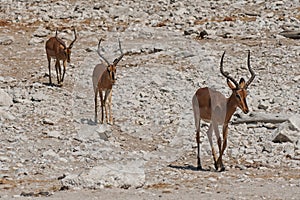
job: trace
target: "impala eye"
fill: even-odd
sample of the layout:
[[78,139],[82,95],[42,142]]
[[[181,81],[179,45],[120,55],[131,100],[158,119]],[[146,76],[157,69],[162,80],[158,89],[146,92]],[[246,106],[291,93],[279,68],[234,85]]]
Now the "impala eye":
[[240,101],[241,98],[239,94],[236,94],[236,96]]

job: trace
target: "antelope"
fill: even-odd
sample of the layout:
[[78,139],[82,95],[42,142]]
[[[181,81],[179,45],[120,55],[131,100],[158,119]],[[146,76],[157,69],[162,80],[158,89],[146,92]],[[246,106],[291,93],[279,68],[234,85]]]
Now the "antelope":
[[[207,87],[203,88],[199,88],[194,95],[192,99],[193,110],[196,129],[197,155],[197,170],[203,170],[202,167],[200,157],[200,121],[201,119],[206,122],[210,122],[207,134],[211,148],[214,164],[216,170],[224,171],[225,167],[222,161],[222,157],[226,148],[227,144],[228,128],[228,124],[237,107],[239,107],[246,115],[249,111],[246,100],[247,94],[247,88],[255,78],[255,74],[250,65],[250,51],[248,51],[248,69],[251,75],[250,79],[246,83],[243,77],[240,79],[239,83],[230,76],[228,72],[224,72],[223,67],[223,62],[225,50],[221,58],[220,67],[220,71],[223,76],[227,79],[227,84],[232,91],[232,93],[228,99],[221,93],[212,89]],[[219,150],[219,156],[217,159],[216,153],[213,146],[212,137],[212,133],[214,130],[216,137]],[[222,131],[223,139],[223,144],[220,135],[218,127],[219,125],[223,125]]]
[[[119,41],[119,49],[121,53],[119,57],[114,60],[112,64],[108,62],[108,60],[101,55],[100,50],[100,46],[102,39],[100,39],[98,45],[98,47],[97,52],[100,58],[101,59],[105,61],[105,63],[97,64],[94,69],[93,72],[92,79],[94,91],[95,111],[95,123],[97,124],[98,119],[97,115],[98,107],[97,96],[99,92],[99,94],[102,114],[101,119],[101,123],[103,123],[104,119],[104,113],[103,109],[105,109],[106,121],[108,123],[109,123],[113,124],[112,109],[111,111],[112,101],[112,87],[115,83],[116,79],[116,67],[120,60],[123,58],[124,54],[122,50],[120,40]],[[108,117],[108,111],[109,110],[109,120]],[[108,105],[107,105],[107,99],[108,101]],[[103,93],[104,91],[104,95],[103,97]]]
[[[72,31],[74,31],[75,39],[71,42],[69,46],[67,47],[65,43],[62,39],[57,36],[57,29],[55,37],[52,37],[47,40],[46,45],[45,45],[48,63],[49,75],[49,84],[52,85],[51,74],[51,58],[56,59],[55,67],[57,76],[57,79],[58,85],[62,85],[64,79],[66,68],[67,62],[70,63],[71,50],[75,41],[76,41],[77,37],[75,29]],[[61,59],[63,62],[63,74],[61,74],[61,67],[60,63]]]

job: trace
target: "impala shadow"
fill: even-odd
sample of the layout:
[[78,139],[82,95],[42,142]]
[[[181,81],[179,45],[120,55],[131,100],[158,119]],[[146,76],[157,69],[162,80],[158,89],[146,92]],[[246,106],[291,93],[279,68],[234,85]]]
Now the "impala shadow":
[[170,165],[167,166],[174,169],[186,170],[195,171],[213,171],[209,168],[210,169],[205,169],[201,168],[203,169],[198,169],[198,168],[192,165],[185,165],[183,166],[170,164]]
[[81,118],[80,120],[81,124],[87,124],[92,126],[96,126],[97,124],[95,121],[89,118]]

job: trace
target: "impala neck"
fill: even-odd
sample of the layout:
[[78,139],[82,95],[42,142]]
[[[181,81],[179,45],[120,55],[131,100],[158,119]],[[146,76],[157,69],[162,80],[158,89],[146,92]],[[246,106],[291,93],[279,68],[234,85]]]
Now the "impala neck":
[[112,86],[114,83],[111,79],[108,71],[106,70],[105,70],[102,75],[101,77],[101,81],[99,82],[101,82],[101,86],[99,87],[107,89],[112,89]]
[[235,95],[233,92],[229,98],[227,98],[227,111],[225,123],[228,123],[230,120],[232,116],[236,110],[236,109],[238,106],[238,102],[237,102],[235,97],[233,96]]

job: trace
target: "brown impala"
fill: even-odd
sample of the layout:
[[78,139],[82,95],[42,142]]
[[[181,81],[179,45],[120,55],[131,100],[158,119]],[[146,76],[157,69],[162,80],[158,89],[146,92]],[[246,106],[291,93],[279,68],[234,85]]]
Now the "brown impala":
[[[92,78],[94,91],[95,111],[95,123],[97,123],[97,113],[98,107],[97,96],[99,92],[99,94],[101,106],[102,115],[101,119],[101,123],[103,123],[104,119],[104,110],[102,109],[105,109],[106,120],[108,124],[109,123],[113,124],[112,109],[111,111],[112,101],[112,87],[114,84],[116,80],[116,67],[120,60],[123,58],[124,54],[122,50],[120,40],[119,41],[119,47],[121,54],[119,57],[114,60],[112,64],[110,63],[101,55],[100,50],[100,44],[102,40],[103,39],[99,39],[98,47],[97,52],[101,59],[102,59],[106,62],[96,65],[94,69]],[[108,107],[109,113],[109,120],[108,117],[107,105]],[[108,105],[107,104],[107,98],[108,100]],[[103,93],[104,91],[104,95],[103,97]]]
[[[219,92],[207,87],[198,89],[192,99],[193,108],[196,130],[197,152],[197,169],[200,170],[202,169],[200,157],[200,122],[201,118],[203,121],[210,122],[210,125],[207,134],[211,148],[213,157],[214,163],[216,170],[224,171],[225,169],[222,160],[222,155],[223,155],[227,145],[228,128],[228,124],[237,107],[239,107],[246,115],[249,111],[246,100],[247,93],[247,89],[255,77],[255,73],[250,66],[250,50],[248,53],[248,68],[251,74],[251,78],[246,82],[242,77],[239,82],[239,83],[232,78],[228,73],[223,71],[223,60],[225,53],[225,51],[221,58],[220,67],[220,71],[223,76],[227,79],[227,83],[232,92],[231,96],[227,98]],[[212,132],[214,131],[216,136],[219,150],[219,157],[217,158],[213,145],[212,140]],[[223,125],[222,133],[223,135],[223,144],[219,132],[218,125]]]
[[[77,38],[75,28],[74,31],[75,39],[71,42],[69,46],[67,47],[64,41],[57,36],[57,29],[55,37],[52,37],[47,40],[45,47],[48,61],[49,75],[49,81],[50,85],[52,84],[51,75],[51,58],[55,59],[56,61],[55,66],[57,77],[57,81],[59,85],[62,85],[64,79],[66,68],[67,62],[70,62],[71,50],[72,47]],[[63,62],[63,74],[61,74],[61,67],[60,63],[61,59]]]

